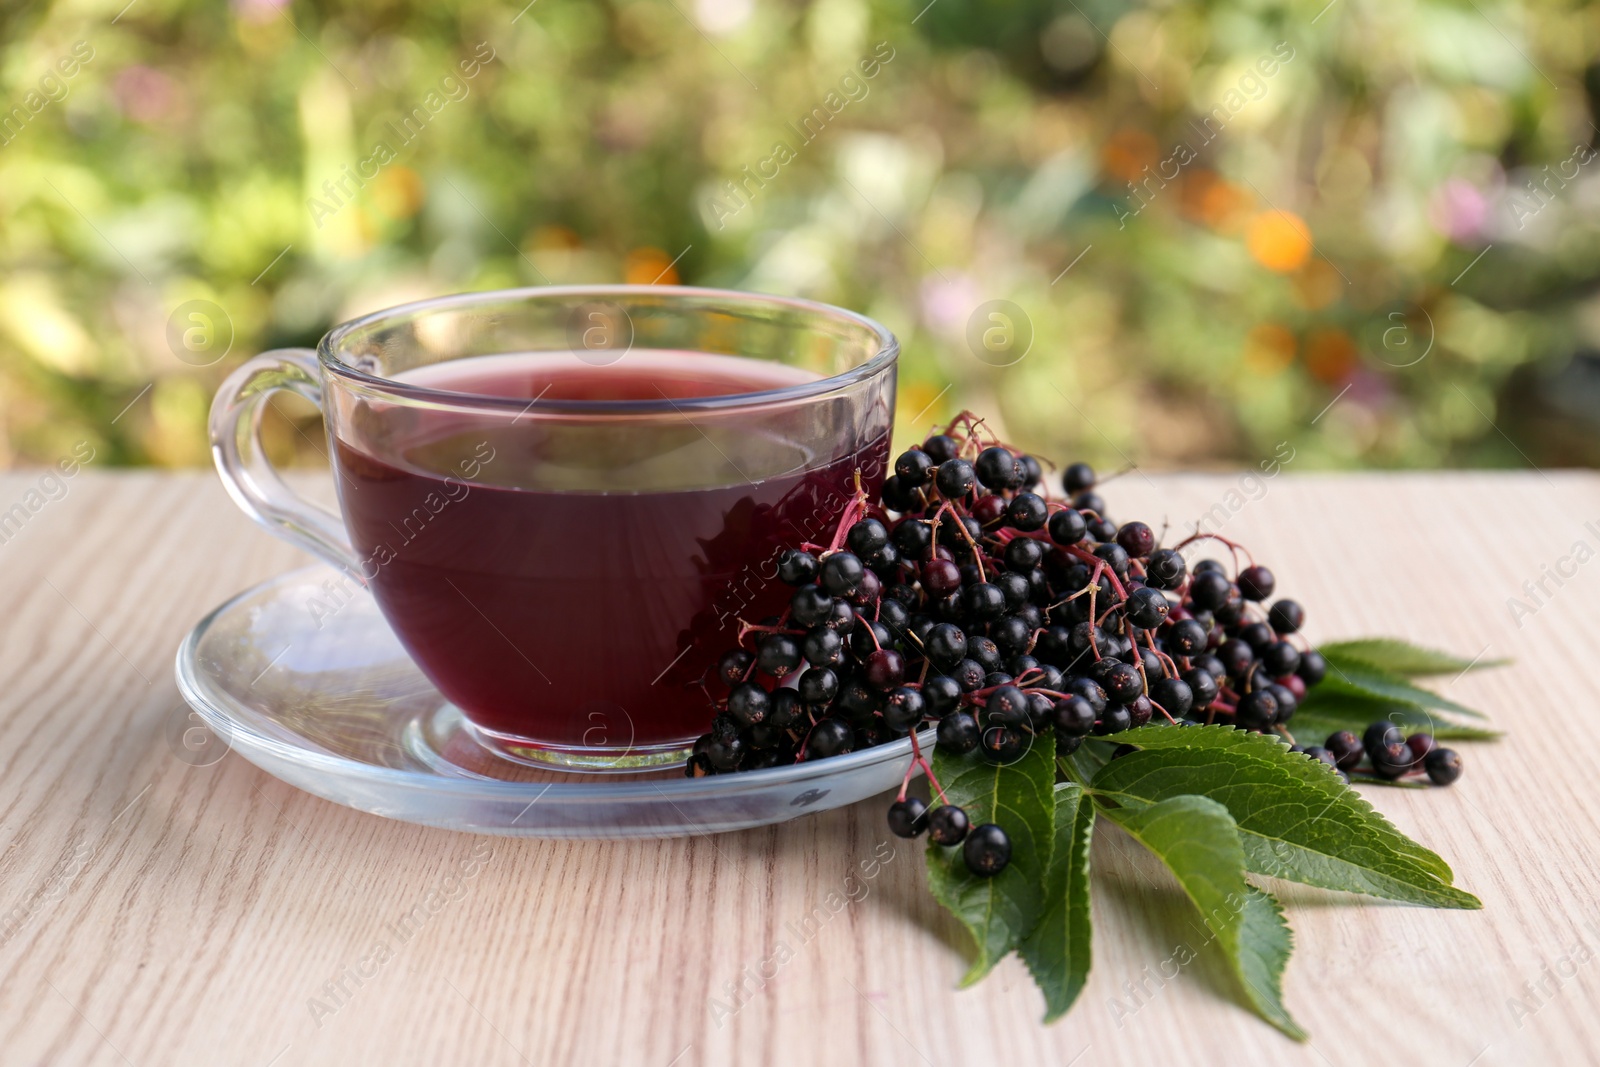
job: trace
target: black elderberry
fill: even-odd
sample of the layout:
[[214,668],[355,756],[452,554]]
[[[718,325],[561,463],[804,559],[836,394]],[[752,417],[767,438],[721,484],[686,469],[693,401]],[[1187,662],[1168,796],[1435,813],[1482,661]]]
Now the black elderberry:
[[1221,660],[1215,655],[1208,653],[1204,653],[1191,658],[1192,665],[1208,672],[1220,685],[1227,677],[1227,671]]
[[1005,595],[999,587],[989,582],[980,582],[969,586],[965,589],[963,595],[967,612],[973,617],[980,620],[988,620],[997,618],[1005,611]]
[[1193,619],[1184,619],[1173,624],[1166,637],[1168,651],[1173,655],[1186,657],[1198,654],[1207,647],[1208,635],[1204,627]]
[[1049,515],[1046,503],[1042,497],[1030,492],[1020,492],[1007,504],[1006,517],[1007,524],[1018,530],[1026,532],[1036,531],[1043,528]]
[[1304,623],[1304,610],[1298,602],[1288,599],[1280,599],[1273,604],[1268,612],[1268,622],[1277,633],[1284,635],[1297,632]]
[[935,808],[928,814],[927,821],[930,839],[939,845],[950,846],[960,844],[969,831],[969,821],[964,809],[953,805],[945,804]]
[[1174,549],[1157,549],[1151,553],[1146,564],[1146,579],[1148,584],[1154,588],[1166,590],[1177,590],[1183,583],[1187,574],[1186,564],[1182,556]]
[[1099,652],[1102,657],[1110,654],[1111,648],[1108,642],[1109,638],[1101,628],[1085,620],[1075,625],[1070,632],[1069,643],[1071,654],[1076,658],[1088,653],[1092,644]]
[[987,725],[1020,726],[1029,722],[1029,708],[1027,696],[1017,687],[1010,685],[1001,685],[989,695],[985,705],[985,716]]
[[878,710],[882,703],[882,695],[876,689],[860,678],[849,678],[842,683],[834,704],[839,714],[853,721],[868,721]]
[[1295,672],[1308,686],[1317,684],[1323,680],[1327,671],[1327,661],[1320,653],[1314,650],[1310,650],[1301,654],[1300,662]]
[[935,484],[941,495],[950,500],[958,500],[963,498],[977,486],[977,476],[972,464],[965,459],[953,458],[940,464],[935,475]]
[[924,643],[926,654],[937,666],[952,666],[966,656],[967,648],[967,636],[959,627],[950,623],[938,623],[930,629]]
[[1088,531],[1091,537],[1097,542],[1108,543],[1113,543],[1118,527],[1115,523],[1107,519],[1090,520]]
[[1277,638],[1271,628],[1263,623],[1251,623],[1241,628],[1238,635],[1239,639],[1245,642],[1257,656],[1261,655],[1267,648],[1276,642]]
[[955,458],[959,453],[960,446],[951,436],[943,434],[930,436],[924,443],[922,449],[937,465]]
[[1307,747],[1303,750],[1305,755],[1313,759],[1319,760],[1337,769],[1338,765],[1336,757],[1327,748],[1322,746],[1313,745]]
[[918,836],[927,828],[926,805],[923,801],[915,797],[908,797],[892,803],[888,811],[887,819],[890,831],[901,838],[913,838]]
[[1137,521],[1124,523],[1118,530],[1116,542],[1131,558],[1145,558],[1155,549],[1155,534],[1147,524]]
[[880,494],[880,498],[884,506],[891,511],[903,514],[916,510],[921,504],[915,489],[906,484],[898,475],[891,475],[884,481]]
[[980,877],[992,877],[1001,873],[1009,863],[1011,856],[1011,842],[1003,830],[996,824],[984,824],[972,828],[967,835],[963,848],[963,857],[970,872]]
[[1017,457],[1022,472],[1021,489],[1030,490],[1038,486],[1044,475],[1039,461],[1033,455],[1023,454]]
[[797,722],[801,714],[801,697],[795,689],[779,688],[770,693],[770,705],[766,720],[767,724],[776,728],[786,730]]
[[806,585],[815,581],[819,571],[820,564],[816,557],[806,552],[795,549],[785,549],[779,557],[778,572],[780,579],[787,584],[794,586]]
[[1112,543],[1097,545],[1093,551],[1095,555],[1105,561],[1108,568],[1120,579],[1127,579],[1129,572],[1129,554],[1113,541]]
[[1130,717],[1130,725],[1134,728],[1146,725],[1152,719],[1154,712],[1154,705],[1148,695],[1142,695],[1127,706]]
[[831,616],[835,599],[817,585],[805,585],[797,589],[790,599],[790,617],[797,626],[808,629],[825,623]]
[[1194,705],[1195,694],[1187,682],[1176,678],[1159,678],[1150,682],[1149,698],[1174,718],[1180,718],[1188,714]]
[[1040,735],[1050,728],[1053,719],[1054,699],[1046,694],[1034,692],[1028,694],[1028,715],[1030,731],[1036,736]]
[[1168,600],[1160,591],[1146,587],[1139,587],[1129,593],[1125,606],[1127,620],[1140,629],[1155,629],[1165,621],[1170,611],[1171,606]]
[[881,581],[875,573],[869,569],[864,572],[856,589],[848,598],[851,603],[858,607],[863,607],[875,602],[881,595]]
[[854,733],[846,722],[834,717],[826,717],[817,722],[806,739],[804,749],[804,758],[810,760],[827,758],[850,751],[854,744]]
[[845,641],[838,631],[826,624],[815,627],[808,631],[802,643],[801,651],[805,661],[814,667],[837,667],[843,665],[845,650]]
[[1083,697],[1091,705],[1097,716],[1105,712],[1109,703],[1109,699],[1103,687],[1093,679],[1081,676],[1074,676],[1064,680],[1062,691]]
[[927,714],[926,700],[920,690],[905,686],[894,688],[883,705],[882,713],[885,724],[891,729],[897,732],[907,732],[918,727]]
[[975,472],[980,482],[986,487],[992,490],[1005,490],[1017,487],[1022,482],[1022,474],[1015,456],[1010,451],[997,446],[984,449],[979,453],[975,465]]
[[846,542],[851,551],[861,557],[869,556],[886,546],[889,542],[887,529],[882,522],[874,518],[867,518],[859,521],[850,527],[846,535]]
[[732,688],[727,701],[728,714],[743,728],[764,721],[770,708],[770,696],[766,689],[756,683],[742,682]]
[[1236,713],[1236,722],[1238,726],[1248,729],[1262,731],[1269,730],[1276,720],[1279,710],[1277,700],[1268,689],[1255,689],[1243,695],[1238,702]]
[[1027,753],[1032,741],[1032,735],[1019,727],[994,725],[984,729],[980,746],[980,753],[987,759],[997,764],[1006,765],[1013,763]]
[[1065,492],[1070,496],[1075,496],[1092,488],[1097,483],[1096,475],[1092,467],[1086,463],[1076,462],[1069,465],[1063,472],[1062,481]]
[[1192,601],[1201,609],[1215,611],[1227,603],[1232,587],[1226,576],[1216,571],[1197,571],[1189,585],[1189,594]]
[[1230,590],[1230,596],[1226,603],[1214,611],[1214,621],[1219,625],[1226,627],[1231,627],[1239,624],[1244,615],[1244,607],[1245,601],[1238,595],[1236,591]]
[[1429,778],[1434,784],[1442,786],[1450,785],[1458,779],[1462,772],[1462,759],[1455,751],[1447,748],[1435,748],[1428,752],[1423,761],[1424,768]]
[[995,577],[992,583],[1000,588],[1004,596],[1004,606],[1007,611],[1014,612],[1026,605],[1031,595],[1030,580],[1021,573],[1007,571]]
[[992,639],[980,635],[976,636],[969,634],[968,643],[968,658],[977,662],[982,666],[987,675],[1003,670],[1004,658],[998,646]]
[[814,667],[802,674],[798,682],[797,691],[800,702],[809,705],[825,705],[831,703],[838,694],[840,685],[838,676],[835,671],[826,667]]
[[1325,748],[1332,754],[1337,768],[1343,771],[1349,771],[1359,765],[1364,754],[1364,745],[1351,731],[1338,731],[1329,736],[1325,743]]
[[894,465],[894,472],[906,486],[913,488],[919,487],[926,483],[935,464],[934,459],[927,453],[919,449],[911,449],[898,456]]
[[1004,549],[1004,560],[1008,571],[1024,575],[1031,572],[1041,564],[1045,553],[1045,546],[1039,541],[1031,538],[1019,537],[1012,540]]
[[1215,677],[1208,671],[1197,667],[1183,673],[1182,678],[1191,691],[1192,699],[1191,710],[1206,710],[1219,695],[1219,687]]
[[858,557],[852,553],[844,551],[831,553],[823,562],[819,575],[820,583],[827,592],[837,597],[847,597],[856,591],[866,572],[865,568]]
[[1413,756],[1414,763],[1423,761],[1429,752],[1436,747],[1435,739],[1430,734],[1420,732],[1409,735],[1406,739],[1406,743]]
[[1254,663],[1254,654],[1249,645],[1238,639],[1230,639],[1219,645],[1215,657],[1220,660],[1228,676],[1235,678],[1242,678]]
[[1275,588],[1275,577],[1268,568],[1258,565],[1253,565],[1240,572],[1238,582],[1241,595],[1248,600],[1263,601],[1271,596]]
[[1404,737],[1400,729],[1393,722],[1386,720],[1379,720],[1370,724],[1364,732],[1362,739],[1363,746],[1370,760],[1376,751],[1388,749],[1391,745],[1404,743]]
[[956,680],[945,675],[932,675],[923,682],[921,691],[931,714],[942,717],[959,705],[962,690]]
[[1127,730],[1132,727],[1132,714],[1128,707],[1123,705],[1108,706],[1102,713],[1093,729],[1094,735],[1106,735]]
[[921,579],[924,586],[932,596],[943,598],[961,588],[961,570],[953,561],[941,559],[931,559],[922,565]]
[[899,573],[900,556],[897,548],[891,543],[887,543],[864,558],[864,562],[868,569],[886,583],[896,580]]
[[[1092,491],[1085,491],[1076,495],[1073,500],[1073,506],[1081,511],[1093,512],[1095,518],[1103,520],[1106,516],[1106,507],[1104,499]],[[1113,540],[1116,533],[1113,532],[1111,537],[1104,540]]]
[[726,653],[719,659],[716,669],[716,675],[724,684],[730,687],[737,684],[745,679],[755,659],[749,652],[742,649],[735,649]]
[[1278,705],[1278,712],[1275,720],[1276,724],[1285,724],[1291,720],[1298,706],[1299,701],[1291,690],[1281,684],[1273,683],[1266,686],[1267,691],[1271,692]]
[[1368,756],[1373,772],[1381,778],[1392,780],[1400,777],[1411,768],[1413,761],[1409,748],[1402,742],[1368,748]]
[[899,601],[891,599],[882,599],[878,605],[878,620],[898,640],[908,631],[910,620],[910,613],[904,604]]
[[990,625],[990,638],[1004,657],[1010,657],[1022,652],[1026,649],[1032,630],[1023,619],[1017,616],[1004,616]]
[[1104,688],[1111,699],[1121,704],[1130,704],[1144,694],[1145,684],[1140,672],[1134,666],[1124,663],[1118,662],[1113,664],[1107,672],[1104,682]]
[[953,755],[965,754],[977,748],[981,739],[981,732],[975,717],[966,711],[955,711],[945,716],[938,725],[936,743],[938,748]]
[[963,658],[953,667],[949,673],[957,682],[964,693],[975,691],[983,687],[984,680],[987,673],[983,665],[971,658]]
[[924,558],[932,540],[932,525],[924,520],[907,518],[897,523],[891,535],[891,541],[899,550],[903,560],[919,561]]
[[727,772],[736,770],[746,751],[746,745],[740,737],[717,738],[708,744],[702,756],[712,768],[718,771]]
[[850,647],[857,658],[864,659],[879,649],[891,646],[893,642],[893,637],[885,626],[878,622],[859,617],[857,625],[849,640]]
[[1291,644],[1285,641],[1279,641],[1269,646],[1261,652],[1261,659],[1268,673],[1275,678],[1281,678],[1293,675],[1299,666],[1301,657],[1299,651]]
[[1087,534],[1087,523],[1081,513],[1073,509],[1063,509],[1052,512],[1046,524],[1050,538],[1058,545],[1068,546],[1078,544]]
[[864,677],[868,684],[879,690],[890,690],[900,685],[905,679],[905,665],[903,656],[893,649],[881,648],[871,653],[867,658],[864,665]]
[[1205,573],[1217,573],[1226,576],[1226,568],[1217,560],[1208,558],[1197,562],[1193,568],[1193,572],[1197,575]]
[[1097,715],[1092,705],[1081,696],[1073,695],[1061,699],[1056,702],[1053,709],[1053,724],[1057,732],[1063,736],[1080,737],[1087,735],[1093,729]]

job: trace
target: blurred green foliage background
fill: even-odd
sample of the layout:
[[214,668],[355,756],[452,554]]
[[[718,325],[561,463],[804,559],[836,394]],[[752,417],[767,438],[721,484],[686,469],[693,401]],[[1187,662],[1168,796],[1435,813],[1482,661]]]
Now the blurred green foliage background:
[[[202,465],[208,400],[228,370],[263,348],[312,344],[333,322],[408,299],[468,289],[591,281],[678,282],[806,295],[863,311],[889,324],[905,342],[900,411],[908,434],[967,407],[995,414],[1012,441],[1054,457],[1155,466],[1252,464],[1292,447],[1295,467],[1600,463],[1600,163],[1595,158],[1600,6],[1548,0],[1224,0],[1135,4],[1112,0],[535,0],[350,0],[61,0],[0,10],[0,464],[53,462],[87,439],[103,464]],[[313,415],[274,428],[279,452],[314,453]]]

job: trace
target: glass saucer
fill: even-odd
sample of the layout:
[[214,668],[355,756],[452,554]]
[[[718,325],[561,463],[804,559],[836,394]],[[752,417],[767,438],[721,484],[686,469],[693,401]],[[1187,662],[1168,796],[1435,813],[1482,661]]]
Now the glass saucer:
[[[620,776],[546,770],[509,759],[478,739],[459,711],[442,697],[407,656],[368,593],[346,593],[336,570],[319,566],[283,574],[229,599],[198,623],[177,652],[176,675],[180,692],[224,746],[296,788],[361,811],[429,826],[482,833],[557,838],[625,838],[686,836],[766,825],[850,804],[898,786],[910,759],[910,739],[823,761],[700,779],[686,779],[678,769]],[[930,728],[918,740],[931,747],[935,732]]]

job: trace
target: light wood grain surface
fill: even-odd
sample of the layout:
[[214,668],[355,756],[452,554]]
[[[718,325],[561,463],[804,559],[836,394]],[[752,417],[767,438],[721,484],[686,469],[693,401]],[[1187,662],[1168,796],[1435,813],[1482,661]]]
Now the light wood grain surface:
[[[342,1064],[907,1064],[1413,1064],[1455,1067],[1600,1061],[1600,775],[1596,775],[1599,562],[1561,563],[1579,540],[1600,551],[1600,476],[1575,473],[1281,476],[1229,514],[1223,532],[1245,540],[1307,607],[1312,638],[1391,633],[1470,655],[1515,656],[1515,667],[1444,681],[1451,696],[1488,709],[1510,735],[1498,744],[1463,745],[1468,771],[1452,790],[1366,792],[1400,827],[1441,852],[1486,906],[1482,912],[1430,911],[1281,886],[1298,942],[1285,992],[1313,1042],[1297,1046],[1236,1006],[1221,968],[1205,954],[1169,978],[1162,962],[1200,938],[1174,883],[1110,828],[1094,841],[1095,971],[1074,1013],[1054,1027],[1041,1027],[1042,1000],[1014,958],[978,987],[958,991],[965,938],[926,895],[920,848],[887,835],[879,801],[758,831],[666,842],[565,843],[463,836],[364,816],[295,791],[233,755],[201,768],[176,758],[169,737],[184,713],[171,676],[174,650],[191,623],[226,596],[305,559],[252,527],[209,475],[83,473],[0,548],[0,1064]],[[1107,488],[1115,515],[1190,523],[1239,484],[1235,477],[1132,475]],[[1548,568],[1566,573],[1535,613],[1514,620],[1507,603]],[[0,512],[26,497],[38,473],[0,476]]]

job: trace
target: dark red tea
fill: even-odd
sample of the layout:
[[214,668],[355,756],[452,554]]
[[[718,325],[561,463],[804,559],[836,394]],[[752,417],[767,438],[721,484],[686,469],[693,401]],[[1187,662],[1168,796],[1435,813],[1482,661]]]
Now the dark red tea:
[[[714,441],[688,417],[671,420],[653,440],[630,428],[626,436],[567,438],[548,420],[531,418],[488,432],[461,433],[448,416],[422,413],[401,441],[388,441],[382,461],[343,440],[336,442],[339,486],[349,531],[376,599],[406,648],[443,694],[489,732],[571,748],[646,749],[692,738],[707,728],[709,701],[696,683],[734,635],[738,621],[780,613],[788,592],[774,576],[777,551],[801,540],[826,541],[859,467],[868,492],[877,493],[887,459],[887,434],[840,455],[786,457],[767,417],[752,413],[746,425],[721,418]],[[736,357],[660,353],[596,367],[569,356],[490,356],[442,364],[403,378],[436,389],[530,399],[674,399],[738,394],[782,387],[810,377],[782,365]],[[624,466],[652,487],[619,492],[606,486]],[[702,459],[709,454],[729,469],[708,474]],[[674,461],[679,452],[703,457],[694,466]]]

